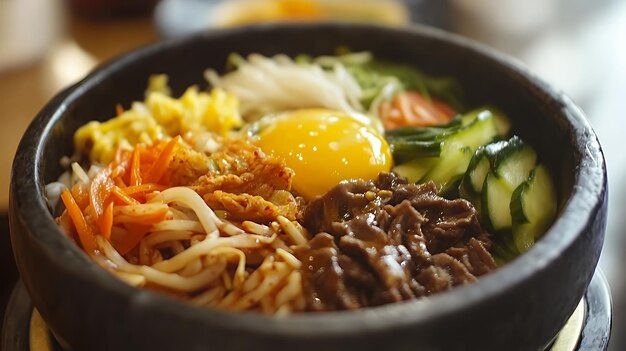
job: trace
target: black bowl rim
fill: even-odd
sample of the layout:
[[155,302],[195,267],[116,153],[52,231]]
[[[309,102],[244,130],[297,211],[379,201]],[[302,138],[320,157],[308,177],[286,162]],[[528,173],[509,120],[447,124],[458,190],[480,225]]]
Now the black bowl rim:
[[[288,334],[308,337],[342,335],[381,331],[390,327],[404,327],[456,313],[510,290],[528,280],[535,272],[545,269],[583,233],[594,215],[602,208],[606,194],[607,181],[604,157],[596,136],[580,108],[561,92],[555,91],[516,60],[495,52],[488,47],[465,38],[436,29],[420,25],[398,28],[366,24],[325,23],[311,24],[265,24],[209,31],[152,44],[127,53],[100,66],[82,80],[59,94],[41,110],[26,131],[17,150],[13,166],[11,186],[12,199],[18,204],[12,207],[29,233],[42,242],[42,252],[54,263],[62,249],[65,258],[79,264],[60,263],[69,275],[124,298],[137,310],[148,308],[176,318],[185,318],[200,322],[214,323],[217,319],[222,326],[240,330],[248,330],[260,334]],[[319,314],[297,314],[285,319],[253,313],[236,313],[198,308],[157,293],[129,286],[102,269],[74,244],[67,240],[55,222],[46,205],[42,180],[43,151],[54,125],[73,102],[85,91],[105,80],[110,71],[115,71],[129,63],[171,48],[223,36],[238,36],[250,31],[267,31],[305,28],[339,28],[345,30],[372,30],[385,31],[392,35],[424,36],[453,45],[480,55],[489,63],[503,67],[516,79],[536,89],[534,98],[542,97],[559,106],[574,133],[575,144],[579,146],[580,160],[575,177],[575,184],[556,221],[544,236],[529,251],[512,262],[474,283],[423,299],[348,312],[330,312]]]

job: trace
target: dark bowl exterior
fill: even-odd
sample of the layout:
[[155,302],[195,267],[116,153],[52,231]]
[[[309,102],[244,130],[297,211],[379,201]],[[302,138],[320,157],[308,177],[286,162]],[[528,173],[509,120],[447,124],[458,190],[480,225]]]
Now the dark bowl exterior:
[[[607,180],[603,154],[597,138],[578,107],[565,96],[554,91],[516,63],[467,40],[432,29],[420,27],[397,29],[365,25],[327,24],[265,25],[209,32],[140,49],[104,65],[77,84],[56,96],[36,117],[22,139],[13,164],[10,207],[11,237],[19,271],[36,307],[60,341],[75,350],[264,350],[290,348],[301,350],[539,350],[549,343],[576,307],[592,277],[601,250],[606,222]],[[134,100],[141,100],[149,74],[168,73],[174,93],[181,93],[186,86],[201,83],[204,68],[222,68],[229,52],[275,54],[331,54],[338,45],[346,45],[355,50],[370,50],[382,58],[413,65],[430,73],[455,77],[462,83],[472,104],[492,103],[500,107],[513,118],[515,132],[534,145],[543,161],[550,166],[559,189],[560,216],[549,231],[530,251],[474,284],[417,301],[355,311],[297,315],[284,319],[248,313],[240,314],[194,308],[154,292],[131,288],[100,268],[64,236],[55,223],[44,197],[44,186],[63,172],[57,161],[72,152],[72,135],[78,126],[93,118],[102,120],[112,116],[117,102],[127,106]]]

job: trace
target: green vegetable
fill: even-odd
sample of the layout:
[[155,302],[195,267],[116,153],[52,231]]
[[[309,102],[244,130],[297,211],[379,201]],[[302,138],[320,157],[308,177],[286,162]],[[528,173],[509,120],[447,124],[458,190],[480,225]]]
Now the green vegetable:
[[397,165],[393,168],[393,172],[394,172],[401,176],[406,178],[410,182],[415,183],[422,179],[427,172],[436,164],[439,162],[439,157],[425,157],[421,158],[417,158],[405,163]]
[[484,181],[490,169],[490,162],[484,147],[480,147],[476,151],[471,159],[466,172],[460,184],[460,195],[472,201],[477,208],[481,208],[478,203],[480,200],[480,195],[482,192]]
[[492,161],[492,169],[496,176],[505,180],[508,185],[512,187],[516,187],[528,178],[529,174],[536,164],[537,156],[533,148],[514,135],[509,141],[504,142],[505,146],[497,149],[497,152],[493,153],[489,146],[486,147],[486,151]]
[[[408,178],[412,181],[424,182],[431,180],[436,183],[440,192],[455,193],[465,174],[476,149],[496,138],[501,137],[495,121],[495,114],[485,109],[479,109],[459,117],[444,126],[422,128],[412,127],[405,127],[387,132],[386,136],[392,150],[393,155],[397,165],[394,169],[397,173]],[[421,160],[428,157],[428,162]],[[454,190],[450,188],[455,183]],[[409,168],[420,168],[414,170]],[[416,175],[422,176],[418,179]]]
[[465,172],[468,164],[472,156],[473,152],[471,148],[461,143],[453,142],[444,143],[442,152],[437,163],[421,178],[419,182],[434,181],[440,192],[462,176]]
[[[511,213],[509,207],[514,190],[528,178],[536,163],[536,152],[531,147],[516,136],[506,141],[495,142],[484,147],[484,153],[490,164],[490,169],[484,181],[481,199],[481,210],[484,221],[493,231],[499,231],[510,230],[512,225]],[[471,178],[472,173],[466,175]]]
[[437,140],[433,141],[415,140],[398,140],[391,143],[394,157],[396,164],[402,164],[417,158],[430,157],[439,157],[442,150],[442,142]]
[[526,251],[535,241],[541,235],[546,231],[554,219],[556,215],[557,208],[556,203],[556,192],[549,173],[545,166],[539,164],[531,173],[527,180],[520,185],[514,192],[511,199],[510,209],[513,220],[513,235],[516,248],[520,253]]
[[494,232],[500,232],[510,230],[512,221],[509,206],[513,190],[510,187],[503,179],[499,178],[490,172],[486,177],[483,185],[483,189],[481,199],[481,212],[484,225]]
[[528,249],[547,229],[554,219],[557,205],[556,194],[550,175],[545,166],[537,164],[537,155],[533,148],[515,136],[508,140],[493,142],[478,149],[474,154],[459,187],[460,194],[473,202],[480,212],[481,223],[493,233],[494,246],[492,252],[499,262],[507,262]]
[[416,90],[428,99],[435,96],[446,102],[458,111],[464,110],[462,86],[452,78],[435,78],[427,75],[410,65],[399,64],[377,59],[369,52],[351,52],[347,47],[337,47],[337,56],[321,56],[314,59],[306,55],[300,55],[295,58],[297,63],[308,63],[315,62],[328,69],[339,63],[345,66],[363,90],[363,95],[361,102],[368,111],[381,94],[388,100],[392,98],[395,93],[407,90]]
[[511,128],[511,124],[509,120],[503,112],[495,106],[488,105],[483,107],[473,110],[464,114],[461,118],[461,122],[463,125],[467,125],[473,122],[477,117],[486,118],[486,115],[490,115],[493,119],[496,128],[498,132],[501,136],[505,136],[509,134]]
[[388,140],[424,140],[422,141],[440,140],[447,135],[455,132],[464,127],[460,118],[456,118],[446,125],[431,127],[411,127],[413,126],[400,127],[394,130],[386,131],[385,135]]
[[506,263],[511,261],[519,255],[519,252],[515,246],[514,239],[513,241],[512,233],[508,232],[509,233],[501,233],[497,236],[492,236],[492,240],[493,242],[491,251],[498,266],[501,266]]

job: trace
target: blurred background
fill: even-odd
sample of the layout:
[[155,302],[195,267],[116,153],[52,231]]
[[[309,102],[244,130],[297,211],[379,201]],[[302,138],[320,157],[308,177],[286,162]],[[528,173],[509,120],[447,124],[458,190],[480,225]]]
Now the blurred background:
[[336,19],[377,22],[393,25],[406,25],[413,22],[431,25],[475,39],[517,58],[548,82],[574,99],[585,111],[603,146],[608,165],[610,196],[609,219],[605,244],[600,266],[610,282],[614,306],[614,324],[610,350],[626,350],[626,279],[622,270],[626,265],[626,218],[623,214],[626,203],[626,154],[623,150],[623,135],[626,130],[626,0],[319,0],[78,0],[0,0],[0,214],[0,282],[5,283],[16,277],[11,261],[6,219],[11,163],[20,137],[33,117],[55,93],[79,80],[96,65],[133,48],[166,38],[174,37],[205,29],[263,21],[286,20],[319,20]]

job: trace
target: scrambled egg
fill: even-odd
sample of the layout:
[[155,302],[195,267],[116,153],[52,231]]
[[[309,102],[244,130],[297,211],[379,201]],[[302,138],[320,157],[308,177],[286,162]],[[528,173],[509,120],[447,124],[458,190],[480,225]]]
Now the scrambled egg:
[[74,135],[74,143],[77,151],[88,154],[91,161],[105,164],[112,161],[118,148],[130,149],[138,143],[150,143],[156,139],[168,139],[176,135],[193,131],[200,132],[210,131],[225,136],[230,130],[242,126],[242,121],[238,109],[239,102],[235,96],[220,89],[214,89],[209,93],[199,91],[197,87],[193,86],[187,89],[183,95],[178,99],[171,97],[167,83],[167,76],[163,75],[151,76],[145,102],[135,102],[129,110],[124,111],[117,116],[105,122],[92,121],[81,127]]

